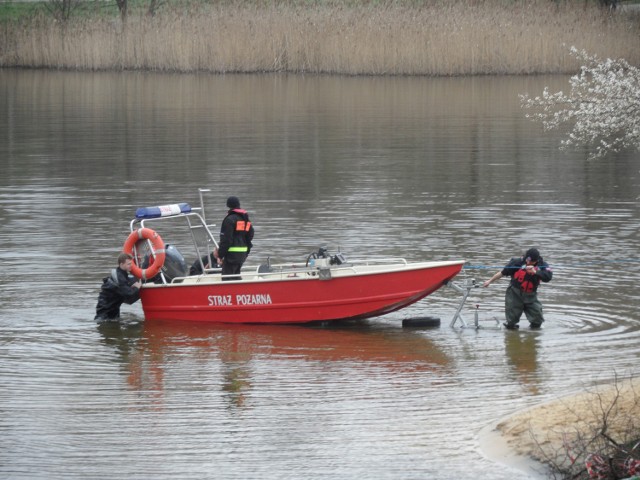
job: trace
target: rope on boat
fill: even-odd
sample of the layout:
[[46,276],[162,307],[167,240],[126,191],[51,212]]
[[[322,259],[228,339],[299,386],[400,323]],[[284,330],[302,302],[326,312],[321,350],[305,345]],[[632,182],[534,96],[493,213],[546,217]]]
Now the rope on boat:
[[[623,264],[627,263],[632,264],[640,264],[640,258],[630,258],[628,259],[602,260],[600,261],[589,261],[581,262],[578,264],[548,264],[553,269],[584,269],[585,266],[603,265],[612,264]],[[506,266],[484,265],[464,265],[462,269],[469,270],[496,269],[504,269]],[[508,268],[518,269],[522,267],[510,267]]]

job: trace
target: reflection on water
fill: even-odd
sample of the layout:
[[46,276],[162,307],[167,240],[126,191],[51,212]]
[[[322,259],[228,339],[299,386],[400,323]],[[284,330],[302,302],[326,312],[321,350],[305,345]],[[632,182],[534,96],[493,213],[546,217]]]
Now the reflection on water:
[[179,350],[196,350],[198,356],[207,355],[215,356],[224,363],[251,360],[255,357],[265,356],[288,359],[303,359],[307,361],[346,361],[369,362],[395,369],[413,369],[443,367],[448,364],[448,359],[429,339],[402,331],[377,329],[367,323],[351,322],[344,325],[336,324],[291,326],[283,325],[274,326],[260,325],[204,325],[178,322],[174,323],[154,322],[146,324],[141,331],[138,326],[114,328],[113,332],[119,336],[118,344],[130,344],[133,339],[155,355],[162,355]]
[[506,358],[513,368],[512,372],[516,380],[527,386],[530,394],[535,395],[540,393],[538,386],[540,372],[538,362],[539,332],[505,332],[505,348]]
[[128,384],[134,389],[151,396],[156,402],[170,386],[164,384],[163,370],[168,363],[175,365],[182,360],[188,363],[193,357],[200,361],[213,362],[221,366],[220,381],[221,390],[228,395],[230,405],[240,407],[246,406],[246,396],[253,384],[251,362],[268,359],[283,361],[326,362],[352,362],[386,369],[390,375],[446,368],[451,361],[429,339],[397,330],[378,329],[366,323],[351,323],[347,326],[335,325],[310,326],[218,325],[203,325],[184,323],[129,323],[107,322],[97,326],[105,344],[114,348],[127,375]]
[[[561,133],[546,133],[523,117],[516,94],[566,89],[566,77],[398,78],[171,75],[140,73],[86,73],[0,70],[0,255],[3,271],[0,288],[0,475],[12,478],[103,478],[115,471],[128,478],[210,478],[212,470],[227,478],[459,478],[472,473],[488,479],[508,479],[520,475],[485,458],[478,448],[477,432],[503,415],[636,368],[640,335],[636,265],[640,261],[639,156],[631,151],[597,162],[586,161],[585,151],[558,152]],[[92,322],[100,281],[114,265],[136,207],[187,201],[196,204],[197,187],[211,187],[207,219],[220,222],[227,195],[238,194],[257,228],[251,262],[301,260],[322,245],[350,257],[404,256],[410,260],[464,258],[469,262],[459,279],[487,279],[509,259],[535,244],[554,268],[554,280],[539,290],[546,320],[543,331],[451,330],[447,326],[460,300],[452,289],[443,289],[417,305],[380,319],[342,325],[284,326],[233,326],[145,323],[140,305],[123,306],[123,324],[97,326]],[[466,318],[472,318],[475,304],[491,325],[503,315],[505,283],[473,291]],[[433,329],[401,329],[402,317],[440,315],[443,327]],[[184,238],[164,239],[184,250]]]

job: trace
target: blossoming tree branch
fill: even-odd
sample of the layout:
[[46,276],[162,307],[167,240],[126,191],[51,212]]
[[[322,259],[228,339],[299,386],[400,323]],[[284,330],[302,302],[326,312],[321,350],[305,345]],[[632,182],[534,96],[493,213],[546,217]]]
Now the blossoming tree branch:
[[571,47],[571,54],[584,63],[579,73],[570,79],[570,91],[567,95],[562,92],[550,93],[547,86],[540,97],[531,98],[527,95],[520,95],[522,107],[530,111],[525,117],[541,122],[546,130],[559,128],[563,124],[573,124],[573,128],[566,139],[561,142],[561,148],[584,146],[590,148],[589,159],[603,158],[608,153],[630,148],[640,149],[640,70],[622,59],[602,59]]

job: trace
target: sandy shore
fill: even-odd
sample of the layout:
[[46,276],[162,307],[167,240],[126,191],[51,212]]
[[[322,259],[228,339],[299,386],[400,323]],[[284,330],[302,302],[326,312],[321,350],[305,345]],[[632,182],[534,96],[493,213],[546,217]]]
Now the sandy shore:
[[[489,458],[525,471],[534,478],[545,478],[548,472],[544,465],[550,458],[555,464],[569,466],[569,455],[579,456],[579,452],[570,447],[575,444],[585,444],[584,439],[594,438],[606,419],[608,435],[621,444],[635,439],[625,437],[632,432],[640,433],[640,379],[618,380],[617,385],[601,385],[592,387],[573,395],[539,405],[517,413],[495,424],[481,435],[481,443],[483,451]],[[584,458],[579,458],[576,463],[584,466]]]

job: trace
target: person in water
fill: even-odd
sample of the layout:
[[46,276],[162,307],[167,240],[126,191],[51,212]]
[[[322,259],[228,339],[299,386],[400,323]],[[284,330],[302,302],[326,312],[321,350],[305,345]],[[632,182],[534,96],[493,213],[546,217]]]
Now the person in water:
[[222,270],[223,280],[236,280],[240,279],[239,275],[242,266],[250,252],[252,247],[252,240],[254,236],[254,229],[250,221],[247,211],[240,208],[240,200],[234,196],[230,196],[227,200],[226,204],[229,209],[221,225],[219,247],[217,253],[217,257],[218,263],[222,265]]
[[554,273],[549,266],[543,259],[537,249],[531,247],[523,257],[513,257],[507,265],[488,280],[482,286],[487,287],[495,281],[505,276],[511,277],[510,285],[507,289],[505,297],[505,310],[506,322],[504,326],[508,329],[517,329],[523,311],[530,324],[530,328],[535,329],[540,328],[544,322],[542,305],[537,298],[537,289],[541,282],[550,282]]
[[140,294],[141,282],[130,274],[132,266],[133,257],[126,253],[121,253],[118,257],[118,267],[112,270],[110,275],[104,278],[97,304],[95,320],[100,323],[118,318],[120,315],[120,307],[123,303],[132,304],[139,300]]

